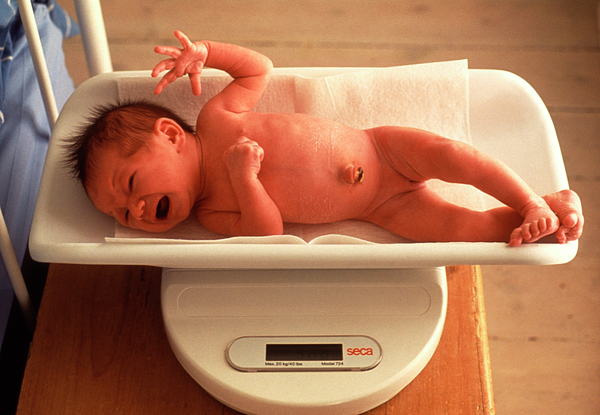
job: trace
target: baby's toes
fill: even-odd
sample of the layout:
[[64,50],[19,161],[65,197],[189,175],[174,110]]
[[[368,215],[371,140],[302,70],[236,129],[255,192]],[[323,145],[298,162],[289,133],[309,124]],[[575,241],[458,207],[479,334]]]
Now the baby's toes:
[[580,218],[577,214],[573,213],[564,218],[562,224],[559,229],[557,233],[557,238],[560,243],[565,243],[569,241],[573,241],[580,238],[583,230],[583,218]]
[[559,222],[557,217],[548,217],[550,218],[545,218],[538,220],[537,225],[537,231],[533,232],[536,239],[540,239],[546,236],[554,233],[558,231],[559,227]]
[[533,243],[546,236],[556,232],[558,229],[558,220],[553,220],[553,218],[542,218],[535,221],[525,224],[521,225],[522,232],[523,242],[529,243]]
[[520,246],[523,242],[524,240],[523,236],[522,229],[521,227],[514,229],[511,234],[509,242],[509,246],[514,247]]
[[537,237],[543,233],[546,229],[547,225],[545,219],[539,219],[539,220],[532,222],[530,228],[530,232],[533,238]]
[[577,239],[581,236],[583,229],[584,221],[583,217],[575,213],[571,213],[563,219],[562,225],[568,229],[568,233],[572,238]]
[[568,230],[565,226],[561,226],[555,235],[558,243],[562,244],[566,243],[569,239],[568,234]]
[[533,232],[531,223],[527,223],[520,226],[521,233],[521,237],[522,237],[524,242],[526,242],[530,240],[533,236]]
[[563,217],[562,222],[563,225],[568,228],[575,228],[579,222],[578,217],[576,213],[569,213]]
[[549,223],[548,234],[551,234],[559,230],[561,224],[560,219],[558,216],[553,216],[555,217],[551,218],[548,219]]

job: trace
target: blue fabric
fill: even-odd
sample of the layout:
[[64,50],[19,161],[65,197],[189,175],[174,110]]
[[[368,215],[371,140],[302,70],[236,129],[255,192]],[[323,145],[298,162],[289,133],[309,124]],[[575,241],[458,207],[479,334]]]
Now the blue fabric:
[[[0,0],[0,45],[5,45],[2,54],[0,85],[0,109],[4,118],[0,125],[0,203],[18,259],[22,262],[25,252],[44,161],[48,145],[50,131],[41,95],[21,21],[16,8],[16,0]],[[58,107],[60,108],[75,89],[66,69],[62,45],[63,38],[76,32],[76,27],[61,8],[52,0],[33,2],[35,15]],[[13,291],[4,265],[0,258],[0,292]],[[4,334],[3,312],[12,305],[7,303],[4,296],[0,305],[0,342]]]
[[[14,42],[24,36],[24,30],[18,12],[17,0],[0,0],[0,124],[3,123],[3,106],[10,70],[14,57]],[[54,0],[38,0],[33,3],[35,8],[40,5],[46,8],[53,24],[62,32],[65,37],[70,37],[79,33],[79,28],[64,11]]]

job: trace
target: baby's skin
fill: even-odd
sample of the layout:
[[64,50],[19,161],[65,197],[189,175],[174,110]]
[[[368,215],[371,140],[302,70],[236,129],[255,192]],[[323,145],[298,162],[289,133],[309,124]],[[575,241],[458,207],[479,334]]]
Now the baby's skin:
[[[164,231],[183,221],[193,209],[206,229],[225,235],[271,235],[283,233],[283,222],[322,223],[350,219],[369,221],[399,235],[417,241],[488,241],[507,242],[512,246],[533,242],[554,233],[559,244],[578,239],[582,232],[584,219],[578,195],[568,189],[542,197],[535,194],[521,178],[501,162],[466,144],[418,129],[389,126],[360,131],[329,120],[301,114],[265,114],[251,111],[265,90],[272,67],[271,61],[259,53],[237,46],[213,42],[191,42],[183,33],[176,31],[183,48],[157,45],[155,52],[169,56],[154,68],[152,75],[156,77],[166,70],[155,91],[156,95],[179,77],[189,75],[194,95],[201,94],[200,74],[204,66],[224,70],[233,77],[232,82],[204,106],[198,116],[195,136],[170,119],[162,118],[157,121],[149,145],[125,160],[111,147],[97,152],[94,161],[99,172],[86,188],[93,203],[102,211],[115,217],[124,225],[150,231]],[[455,206],[438,197],[427,185],[427,181],[434,178],[449,182],[470,184],[502,202],[507,206],[482,212]]]

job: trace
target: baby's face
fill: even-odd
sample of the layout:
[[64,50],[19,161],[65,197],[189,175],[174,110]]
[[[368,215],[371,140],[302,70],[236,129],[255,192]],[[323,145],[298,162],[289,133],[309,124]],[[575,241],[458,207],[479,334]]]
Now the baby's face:
[[128,158],[120,155],[117,149],[112,147],[98,150],[94,153],[94,170],[91,174],[86,190],[91,201],[99,210],[117,219],[121,224],[132,228],[155,232],[161,232],[171,228],[188,217],[198,195],[198,184],[195,175],[183,161],[177,148],[167,140],[153,138],[147,147],[141,149]]

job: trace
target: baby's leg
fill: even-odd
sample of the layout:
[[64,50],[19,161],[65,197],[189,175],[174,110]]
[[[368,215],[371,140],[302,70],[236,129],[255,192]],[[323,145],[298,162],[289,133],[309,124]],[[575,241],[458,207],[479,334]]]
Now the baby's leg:
[[[382,160],[386,161],[398,177],[403,177],[410,182],[422,182],[433,177],[452,182],[469,183],[513,206],[522,206],[528,199],[532,202],[518,212],[509,207],[504,207],[481,212],[461,208],[445,201],[426,188],[393,196],[371,213],[367,219],[395,233],[417,241],[504,241],[516,246],[524,242],[531,243],[556,232],[558,242],[562,243],[579,238],[582,232],[583,220],[579,198],[571,191],[560,192],[544,197],[545,203],[533,193],[530,188],[501,162],[459,146],[446,146],[450,141],[423,131],[396,127],[380,127],[370,131],[375,141]],[[497,183],[492,179],[502,177],[505,187],[490,187],[490,182]],[[434,150],[440,159],[436,162],[430,162],[432,157],[422,157]],[[463,169],[465,159],[471,160],[478,168]],[[485,169],[486,163],[480,163],[485,159],[493,168]],[[457,157],[442,157],[446,152]],[[458,160],[463,160],[461,164],[452,163]],[[482,168],[487,174],[481,174]]]
[[523,219],[517,212],[510,208],[504,207],[481,212],[458,206],[448,202],[426,187],[414,191],[398,195],[388,200],[372,212],[365,220],[372,222],[394,233],[412,240],[422,242],[509,242],[512,231],[523,223]]
[[[581,236],[584,222],[580,199],[573,191],[565,190],[542,197],[560,220],[560,227],[552,226],[540,232],[535,231],[536,235],[530,235],[532,219],[525,219],[510,207],[501,207],[481,212],[457,206],[444,200],[425,186],[421,189],[391,198],[365,219],[394,233],[412,240],[422,242],[508,242],[513,246],[517,246],[524,242],[529,243],[534,242],[547,235],[555,232],[558,243],[576,240]],[[542,214],[543,218],[552,215]],[[523,233],[527,228],[527,236]]]

